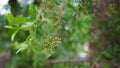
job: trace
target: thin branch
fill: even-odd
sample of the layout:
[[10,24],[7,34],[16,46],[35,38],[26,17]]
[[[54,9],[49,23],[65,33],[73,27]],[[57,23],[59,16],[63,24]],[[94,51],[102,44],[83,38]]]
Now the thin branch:
[[72,60],[62,60],[64,59],[60,60],[48,60],[47,59],[46,64],[50,64],[63,63],[81,63],[90,62],[92,60],[89,58],[81,60],[80,59]]

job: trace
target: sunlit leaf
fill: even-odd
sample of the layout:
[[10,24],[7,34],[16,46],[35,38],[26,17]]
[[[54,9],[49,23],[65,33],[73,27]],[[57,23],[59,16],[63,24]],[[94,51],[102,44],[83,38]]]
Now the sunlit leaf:
[[38,11],[36,6],[32,4],[32,5],[29,6],[29,12],[31,16],[36,17],[37,13],[37,11]]
[[25,24],[26,22],[26,18],[21,15],[17,16],[16,16],[14,20],[14,24],[19,25]]
[[20,29],[27,30],[28,30],[32,27],[34,23],[30,22],[25,23],[27,24],[21,26]]
[[14,41],[14,39],[16,35],[19,31],[20,30],[16,30],[12,35],[11,37],[11,41]]
[[21,51],[25,50],[28,46],[28,44],[24,43],[22,43],[18,45],[19,47],[19,48],[16,53],[16,54],[20,52]]
[[3,27],[10,29],[14,29],[14,27],[10,25],[7,25]]
[[14,21],[13,23],[14,19],[14,18],[12,14],[8,14],[7,17],[8,22],[9,24],[14,25]]

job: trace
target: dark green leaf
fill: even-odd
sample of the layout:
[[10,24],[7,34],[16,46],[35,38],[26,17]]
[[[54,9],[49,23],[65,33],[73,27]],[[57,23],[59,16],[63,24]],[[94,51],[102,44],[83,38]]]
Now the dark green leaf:
[[113,58],[113,57],[110,53],[106,53],[106,57],[109,58]]
[[78,11],[77,10],[72,4],[68,3],[67,6],[69,8],[73,9],[74,11]]

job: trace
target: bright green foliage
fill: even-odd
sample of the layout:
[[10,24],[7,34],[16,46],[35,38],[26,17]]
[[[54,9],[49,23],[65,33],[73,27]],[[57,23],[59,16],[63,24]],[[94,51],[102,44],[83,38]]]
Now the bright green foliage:
[[37,15],[37,11],[38,13],[37,7],[32,4],[31,6],[30,4],[29,11],[29,12],[32,17],[36,17]]
[[[23,54],[22,57],[26,57],[26,55],[31,58],[33,58],[28,60],[32,61],[32,63],[31,67],[34,68],[44,68],[43,66],[47,58],[62,59],[78,59],[81,57],[77,55],[81,52],[85,52],[83,48],[83,46],[85,43],[89,43],[91,37],[90,35],[91,25],[93,21],[93,17],[88,10],[85,10],[92,4],[91,1],[86,1],[80,0],[82,1],[74,0],[42,0],[40,6],[36,6],[32,4],[29,7],[29,14],[28,16],[24,16],[18,15],[15,17],[11,14],[9,14],[7,15],[7,19],[10,25],[5,26],[5,27],[14,31],[11,37],[11,39],[13,42],[12,44],[14,49],[18,51],[15,52],[18,53],[17,55]],[[74,65],[66,64],[64,67],[63,64],[59,66],[57,66],[55,65],[56,68],[60,68],[59,67],[63,68],[70,67],[74,68],[74,67],[78,68],[81,66],[86,67],[90,64],[85,65],[79,64],[75,66]],[[18,65],[20,64],[20,61],[18,59],[14,59],[14,63],[17,61],[19,61]],[[24,67],[27,67],[26,63]],[[25,36],[25,32],[27,33]],[[20,36],[19,38],[19,34],[21,34]],[[82,3],[83,1],[84,3],[84,4]],[[89,5],[86,4],[89,3]],[[23,59],[21,58],[20,58],[21,60]],[[17,58],[19,57],[14,57]],[[82,7],[82,11],[81,9]]]
[[17,53],[24,50],[28,48],[29,45],[26,43],[21,43],[15,42],[14,45],[15,48],[18,49],[16,53]]
[[7,17],[7,19],[9,23],[14,25],[14,21],[13,23],[14,18],[12,14],[8,14]]
[[16,35],[19,31],[20,30],[16,30],[12,35],[11,37],[11,41],[14,41],[14,39]]
[[[40,14],[39,14],[37,9],[36,6],[33,5],[33,4],[29,6],[30,19],[29,17],[28,19],[20,15],[19,15],[15,17],[14,18],[12,14],[8,14],[7,17],[7,19],[10,25],[9,26],[5,26],[6,28],[13,29],[11,28],[16,29],[14,33],[12,34],[11,39],[13,42],[14,40],[14,39],[17,33],[21,30],[26,30],[30,32],[30,36],[29,34],[28,36],[24,42],[23,43],[15,42],[14,45],[16,49],[18,49],[16,53],[21,52],[19,51],[23,51],[29,48],[33,50],[33,52],[37,53],[36,52],[36,46],[35,48],[34,43],[37,41],[35,41],[37,34],[33,31],[36,31],[37,27],[36,27],[38,22],[40,18],[39,19]],[[44,52],[48,57],[52,55],[55,48],[56,47],[61,43],[61,39],[59,37],[52,35],[54,36],[50,36],[48,35],[45,40],[45,44],[42,45],[45,45],[45,50],[42,46],[42,50],[46,51]],[[31,19],[32,19],[34,18],[34,19],[32,22]],[[33,30],[34,29],[36,30]]]
[[25,18],[21,15],[17,16],[14,18],[14,24],[13,25],[17,24],[15,25],[21,25],[26,23],[26,18]]
[[[9,64],[7,68],[46,68],[44,67],[46,60],[57,59],[83,59],[85,55],[89,57],[93,56],[94,61],[93,59],[91,62],[79,63],[73,64],[75,63],[64,63],[52,64],[52,68],[93,68],[89,66],[91,66],[92,62],[102,62],[104,66],[102,67],[104,68],[108,68],[112,67],[108,64],[108,61],[112,61],[110,63],[113,61],[118,62],[120,57],[118,53],[120,53],[120,47],[118,43],[120,42],[119,38],[120,32],[120,16],[119,7],[116,7],[115,4],[110,4],[104,9],[101,6],[103,6],[107,4],[100,5],[102,4],[95,4],[96,1],[104,1],[102,0],[35,0],[37,1],[35,3],[28,6],[21,7],[17,7],[16,2],[15,4],[16,6],[11,7],[11,13],[6,16],[8,24],[7,25],[6,21],[2,21],[4,17],[0,17],[0,27],[4,27],[9,29],[0,28],[0,35],[1,33],[0,40],[0,45],[7,47],[5,48],[4,48],[6,51],[10,51],[12,55],[12,63]],[[101,7],[100,9],[106,10],[108,10],[108,12],[100,12],[100,14],[96,13],[98,14],[97,19],[95,17],[94,19],[95,13],[93,13],[93,9],[98,10],[99,7]],[[97,54],[93,55],[89,54],[89,46],[92,45],[96,47],[92,49],[96,49]],[[101,17],[102,16],[106,19],[108,18],[103,16],[105,16],[111,17],[113,14],[113,17],[105,21],[99,22],[98,23],[99,16]],[[114,47],[107,47],[110,45],[106,45],[106,43],[108,43]],[[102,45],[101,41],[105,43],[105,47]],[[2,51],[3,47],[0,46],[0,51]],[[6,43],[6,39],[8,43],[4,45],[3,42],[5,42]],[[10,36],[11,36],[11,41],[13,42],[8,41],[10,40]],[[106,40],[106,38],[109,42],[103,41]],[[95,45],[90,43],[95,42]],[[100,37],[104,39],[102,40],[103,39],[98,39],[99,38]],[[110,0],[104,0],[106,2]],[[97,39],[97,42],[93,39]],[[16,1],[14,0],[8,0],[11,1]],[[7,45],[12,45],[8,47]],[[39,2],[39,7],[38,4],[37,2]],[[97,7],[97,9],[95,8],[93,7]],[[109,10],[107,9],[106,8],[109,8]],[[102,35],[107,34],[104,36]],[[93,37],[91,35],[92,33]]]
[[7,25],[3,27],[10,29],[14,29],[14,27],[10,25]]
[[8,19],[9,24],[16,26],[18,26],[26,23],[26,18],[21,15],[15,17],[14,18],[12,14],[8,14],[7,17],[7,21]]

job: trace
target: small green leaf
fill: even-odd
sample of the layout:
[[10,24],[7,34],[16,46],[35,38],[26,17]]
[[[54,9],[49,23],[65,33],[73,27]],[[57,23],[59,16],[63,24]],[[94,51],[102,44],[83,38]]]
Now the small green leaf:
[[115,10],[115,6],[113,4],[109,4],[109,8],[114,14],[118,14],[117,10]]
[[17,30],[12,34],[11,39],[11,41],[14,41],[14,39],[19,30]]
[[77,10],[72,4],[68,3],[67,6],[69,8],[73,9],[74,11],[78,11]]
[[21,15],[17,16],[16,16],[14,20],[14,24],[19,25],[25,24],[26,22],[26,18]]
[[106,53],[106,57],[109,58],[113,58],[113,57],[110,53]]
[[3,27],[10,29],[14,29],[14,27],[10,25],[7,25]]
[[20,47],[18,49],[16,53],[16,54],[20,52],[21,51],[26,50],[24,49],[28,48],[29,45],[25,43],[19,43],[21,44],[16,43],[19,45],[16,45]]
[[14,25],[14,21],[13,23],[14,19],[14,18],[12,14],[8,14],[7,17],[7,21],[8,19],[9,24]]
[[38,11],[36,6],[32,4],[32,5],[29,6],[29,13],[32,15],[30,16],[36,17],[37,13],[37,11]]
[[23,48],[21,48],[17,50],[16,54],[23,50]]
[[28,30],[32,27],[34,23],[30,22],[25,23],[27,24],[21,26],[20,29],[27,30]]
[[16,26],[18,26],[24,24],[25,24],[26,20],[26,18],[21,15],[15,17],[14,18],[12,14],[8,14],[7,17],[7,21],[8,19],[9,24]]

